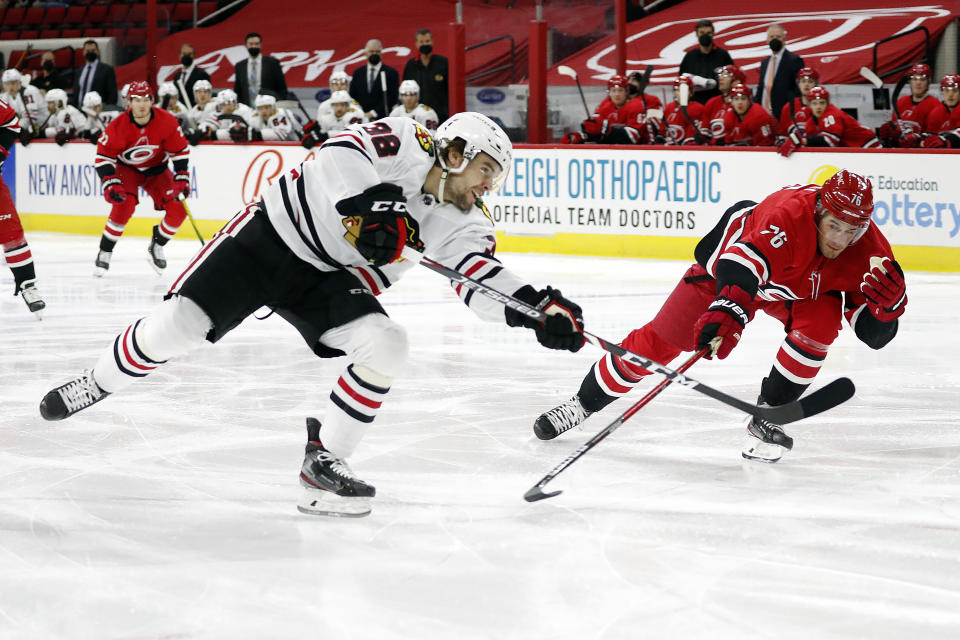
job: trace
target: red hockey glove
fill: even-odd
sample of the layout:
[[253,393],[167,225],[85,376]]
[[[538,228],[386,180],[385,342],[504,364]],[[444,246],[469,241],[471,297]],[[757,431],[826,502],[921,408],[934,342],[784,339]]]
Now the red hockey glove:
[[526,285],[512,294],[517,298],[547,314],[546,322],[542,324],[537,320],[509,307],[505,307],[505,320],[510,327],[522,326],[534,330],[539,343],[547,348],[575,352],[579,351],[585,342],[582,333],[584,324],[581,307],[562,296],[560,291],[549,286],[539,291],[534,290],[532,286]]
[[876,132],[878,137],[882,140],[895,140],[900,138],[901,132],[899,126],[893,121],[888,121],[881,125]]
[[563,136],[561,140],[561,144],[582,144],[584,140],[583,136],[578,132],[569,132]]
[[922,148],[942,148],[946,146],[946,143],[943,137],[937,134],[931,134],[924,137],[921,144]]
[[103,180],[102,184],[103,190],[103,194],[107,202],[111,204],[120,203],[126,199],[126,196],[122,188],[120,179],[115,174],[114,176],[110,176]]
[[784,157],[789,157],[797,147],[802,146],[802,141],[798,133],[798,127],[795,125],[791,125],[789,129],[787,138],[782,142],[778,148],[778,153]]
[[189,196],[190,192],[190,179],[189,172],[185,170],[177,171],[174,177],[174,188],[176,192],[176,196],[178,197],[182,195],[185,198]]
[[[722,289],[705,313],[701,315],[695,326],[695,333],[698,349],[713,348],[712,354],[705,356],[709,359],[715,355],[720,359],[726,358],[740,340],[745,325],[753,318],[753,301],[747,292],[734,285],[728,285]],[[720,338],[719,344],[713,343],[716,338]]]
[[904,313],[907,300],[905,283],[902,269],[896,261],[885,257],[879,265],[872,267],[870,271],[865,274],[860,288],[867,301],[869,310],[874,317],[883,322],[890,322],[899,317]]
[[307,149],[312,149],[315,145],[320,144],[326,140],[328,135],[320,131],[320,127],[316,121],[310,120],[304,127],[304,134],[301,140],[301,145]]
[[600,136],[607,121],[601,121],[591,118],[583,121],[581,125],[581,128],[584,133],[589,136]]
[[916,148],[920,147],[922,140],[920,134],[914,133],[908,133],[901,137],[899,145],[902,148]]

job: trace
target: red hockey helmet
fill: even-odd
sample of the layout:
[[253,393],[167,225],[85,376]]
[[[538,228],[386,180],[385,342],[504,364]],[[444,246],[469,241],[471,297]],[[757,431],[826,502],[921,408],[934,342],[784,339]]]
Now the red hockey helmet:
[[912,66],[908,74],[910,78],[917,77],[923,77],[928,80],[932,77],[932,73],[929,65],[923,63],[919,63]]
[[947,74],[943,76],[940,82],[940,88],[941,90],[945,88],[960,89],[960,75],[956,74]]
[[144,80],[137,80],[129,84],[126,98],[131,99],[134,97],[143,97],[152,98],[153,92],[148,82]]
[[820,99],[826,100],[829,104],[830,100],[830,94],[828,90],[821,86],[815,86],[808,92],[807,99],[811,101],[813,100]]
[[748,98],[752,99],[752,94],[750,89],[747,85],[743,84],[733,85],[729,91],[728,95],[731,99],[736,96],[744,96]]
[[798,81],[801,78],[805,78],[812,79],[815,83],[819,82],[819,73],[814,69],[810,67],[803,67],[798,71],[796,77]]
[[692,91],[694,87],[693,81],[691,77],[687,74],[682,74],[676,78],[674,84],[674,88],[678,87],[682,84],[688,85]]
[[742,83],[746,83],[746,77],[744,72],[735,64],[729,64],[731,65],[726,65],[720,68],[718,72],[718,76],[723,76],[727,75],[731,76],[736,80]]
[[619,87],[623,88],[628,89],[628,81],[626,77],[622,75],[612,75],[608,80],[608,89],[615,87]]
[[825,208],[836,218],[846,223],[859,227],[866,227],[870,221],[874,206],[872,187],[870,181],[858,174],[843,169],[824,182],[820,192],[821,201]]

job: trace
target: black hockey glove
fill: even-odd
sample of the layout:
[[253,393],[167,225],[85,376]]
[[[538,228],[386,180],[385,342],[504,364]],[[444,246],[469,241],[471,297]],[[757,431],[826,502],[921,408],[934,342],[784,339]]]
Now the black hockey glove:
[[754,308],[752,297],[743,289],[735,285],[723,286],[715,299],[697,321],[694,331],[698,350],[709,347],[713,350],[706,356],[709,360],[715,355],[720,359],[726,358],[737,344],[747,323],[752,319]]
[[231,140],[236,143],[241,143],[249,141],[248,133],[248,129],[247,125],[241,122],[236,122],[231,125],[228,131]]
[[66,144],[72,137],[69,132],[65,131],[58,131],[55,135],[54,139],[57,145],[62,146]]
[[538,342],[547,348],[575,352],[579,351],[584,343],[583,331],[584,323],[581,308],[575,303],[563,297],[560,291],[549,286],[537,292],[531,285],[526,285],[515,292],[513,296],[548,315],[547,321],[543,325],[537,320],[509,307],[505,307],[505,316],[507,324],[512,327],[521,326],[535,330]]
[[319,125],[316,121],[310,120],[304,127],[304,134],[301,140],[301,145],[307,149],[312,149],[315,145],[323,143],[328,137],[327,134],[320,131]]
[[188,142],[192,146],[197,146],[204,136],[203,132],[200,129],[189,132],[185,136]]
[[360,216],[359,230],[357,234],[356,247],[360,254],[372,264],[378,266],[399,260],[404,246],[408,243],[414,246],[420,245],[417,231],[408,217],[406,203],[401,187],[388,183],[381,183],[367,189],[358,195],[339,201],[336,206],[339,213],[344,216]]
[[19,140],[22,146],[26,147],[34,137],[32,131],[27,127],[22,127],[19,136]]

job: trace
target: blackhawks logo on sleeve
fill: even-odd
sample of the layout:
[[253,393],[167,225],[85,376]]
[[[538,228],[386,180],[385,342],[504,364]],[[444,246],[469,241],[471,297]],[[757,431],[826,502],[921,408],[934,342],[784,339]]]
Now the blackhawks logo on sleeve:
[[423,150],[430,155],[434,155],[434,142],[430,133],[418,124],[416,124],[416,132],[415,136],[417,141]]

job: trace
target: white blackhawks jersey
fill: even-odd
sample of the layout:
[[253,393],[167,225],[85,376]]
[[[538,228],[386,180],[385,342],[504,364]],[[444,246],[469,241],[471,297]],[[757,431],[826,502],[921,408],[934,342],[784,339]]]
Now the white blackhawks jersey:
[[27,85],[22,91],[12,95],[4,91],[0,94],[0,98],[14,109],[23,126],[31,130],[42,125],[46,119],[45,100],[40,90],[32,85]]
[[83,109],[84,112],[87,117],[87,122],[84,131],[91,133],[102,133],[110,122],[123,112],[116,110],[103,110],[98,113]]
[[439,125],[437,112],[427,105],[419,104],[411,111],[407,111],[404,105],[400,104],[391,111],[390,117],[411,117],[433,134]]
[[[329,98],[318,104],[316,120],[319,122],[320,119],[324,114],[333,112],[333,107],[331,101],[332,98]],[[355,109],[362,110],[359,104],[356,100],[353,100],[351,104],[351,109]],[[364,120],[366,123],[368,120]]]
[[63,131],[72,134],[78,133],[87,127],[87,118],[80,110],[71,105],[67,105],[51,115],[44,126],[43,137],[50,138],[54,138],[58,132]]
[[195,129],[210,116],[210,114],[215,112],[216,104],[215,102],[211,100],[202,108],[198,106],[191,107],[187,112],[190,119],[192,129]]
[[191,117],[190,110],[178,101],[165,111],[167,111],[176,117],[183,130],[192,130],[195,126],[195,124]]
[[332,133],[341,131],[350,125],[367,123],[368,119],[364,113],[359,107],[351,105],[344,115],[339,118],[336,117],[332,110],[324,113],[318,113],[318,117],[317,122],[322,133]]
[[297,141],[300,139],[298,123],[290,112],[285,109],[277,109],[274,115],[270,116],[264,121],[260,116],[259,112],[255,112],[251,120],[251,128],[260,131],[263,140],[276,141]]
[[[479,203],[466,213],[450,204],[438,204],[432,196],[421,192],[426,175],[435,162],[434,143],[429,133],[412,119],[390,117],[365,125],[354,125],[324,142],[315,153],[315,158],[288,172],[263,193],[264,210],[283,242],[300,258],[322,271],[349,270],[374,294],[379,294],[415,265],[405,260],[380,267],[371,266],[354,247],[359,216],[341,216],[336,207],[337,203],[384,181],[399,186],[406,198],[411,224],[416,226],[427,256],[445,265],[464,271],[492,287],[512,293],[526,284],[502,266],[494,255],[496,242],[493,221]],[[465,289],[455,289],[466,304],[482,319],[504,322],[504,309],[499,303]]]
[[212,131],[216,131],[216,139],[227,141],[231,139],[229,135],[229,130],[236,120],[227,116],[229,115],[240,116],[249,128],[253,116],[256,112],[252,108],[245,104],[239,103],[233,114],[223,114],[215,108],[208,113],[204,120],[200,123],[199,128],[203,130]]

